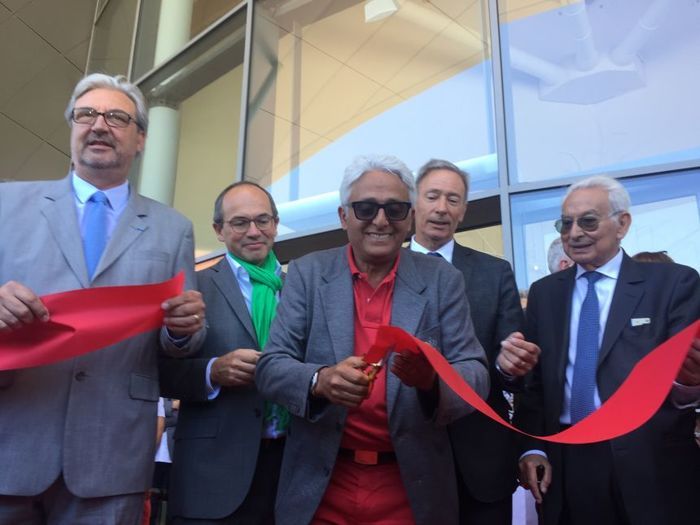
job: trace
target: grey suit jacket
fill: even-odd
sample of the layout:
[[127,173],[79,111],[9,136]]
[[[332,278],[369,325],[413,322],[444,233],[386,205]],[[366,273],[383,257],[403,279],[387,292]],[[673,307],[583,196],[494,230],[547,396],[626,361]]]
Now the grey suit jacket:
[[[143,491],[150,486],[154,455],[157,401],[159,393],[157,370],[159,331],[151,331],[86,355],[51,365],[0,373],[0,494],[28,496],[43,492],[62,472],[70,492],[81,497],[98,497]],[[188,289],[194,285],[192,224],[172,209],[138,195],[132,190],[127,206],[117,224],[91,282],[87,274],[71,181],[68,177],[57,181],[1,184],[0,192],[0,283],[14,280],[27,286],[39,295],[97,286],[146,284],[166,280],[181,271],[185,271]],[[175,353],[194,351],[203,335],[200,331],[181,349],[163,342],[164,350]]]
[[[471,309],[471,316],[477,337],[484,349],[488,358],[491,381],[488,403],[500,416],[507,420],[509,405],[503,394],[503,386],[499,372],[495,368],[495,362],[500,350],[500,342],[513,332],[523,330],[524,318],[514,277],[510,264],[506,261],[455,243],[452,264],[462,272]],[[449,431],[458,469],[471,495],[481,501],[494,501],[509,497],[517,486],[517,451],[516,434],[478,412],[469,415],[450,425]]]
[[[325,402],[320,410],[309,411],[309,385],[313,373],[323,365],[333,365],[352,355],[354,350],[353,317],[354,313],[352,279],[347,259],[347,246],[308,255],[290,264],[284,290],[266,349],[257,366],[256,381],[262,395],[288,407],[293,416],[285,450],[276,506],[277,524],[307,524],[312,518],[324,494],[335,463],[348,409]],[[445,425],[472,410],[444,384],[439,384],[439,403],[427,410],[425,396],[387,372],[387,409],[390,433],[416,523],[427,525],[456,523],[458,510],[453,461]],[[473,332],[461,274],[443,261],[402,249],[394,289],[391,324],[435,345],[461,375],[482,395],[487,395],[489,382],[484,353]]]
[[175,435],[176,446],[170,478],[171,482],[168,509],[168,515],[197,519],[219,519],[231,514],[240,506],[248,492],[255,472],[262,431],[263,401],[255,387],[223,388],[215,399],[208,400],[205,377],[208,361],[238,348],[259,348],[252,321],[236,279],[226,258],[214,266],[197,273],[198,288],[201,292],[207,306],[208,333],[202,348],[195,357],[186,359],[160,358],[161,388],[164,395],[180,399],[181,407]]

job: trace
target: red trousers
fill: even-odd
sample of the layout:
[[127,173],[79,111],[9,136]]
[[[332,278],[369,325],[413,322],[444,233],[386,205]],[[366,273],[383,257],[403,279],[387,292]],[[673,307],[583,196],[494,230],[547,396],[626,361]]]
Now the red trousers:
[[355,463],[351,459],[339,457],[337,461],[328,487],[312,521],[312,525],[411,525],[415,523],[404,486],[400,474],[398,462],[376,465],[364,465]]

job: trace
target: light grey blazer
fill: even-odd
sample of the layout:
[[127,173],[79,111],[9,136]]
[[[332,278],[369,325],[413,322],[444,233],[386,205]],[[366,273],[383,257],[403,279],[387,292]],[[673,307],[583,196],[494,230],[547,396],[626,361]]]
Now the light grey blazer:
[[[285,450],[276,506],[277,525],[309,524],[322,498],[335,464],[348,409],[327,403],[309,405],[309,386],[312,375],[321,365],[333,365],[352,355],[354,348],[353,318],[354,312],[352,279],[347,259],[347,246],[311,254],[291,263],[268,343],[257,367],[256,385],[263,396],[288,407],[293,416]],[[440,382],[438,404],[432,404],[414,388],[405,386],[396,376],[387,372],[387,409],[391,437],[416,523],[426,525],[457,523],[458,506],[453,459],[445,425],[473,410]],[[474,334],[461,273],[443,261],[402,249],[393,296],[391,323],[436,346],[461,375],[484,397],[488,392],[489,381],[484,352]]]
[[[42,493],[62,472],[69,490],[79,497],[98,497],[140,492],[150,486],[154,456],[157,402],[159,394],[157,366],[159,335],[157,329],[86,355],[51,365],[0,373],[0,494],[25,496]],[[166,280],[183,270],[186,275],[186,289],[194,288],[193,239],[191,223],[172,209],[132,192],[91,282],[87,274],[71,180],[69,176],[63,180],[0,184],[0,284],[14,279],[41,295],[95,286],[148,284]],[[181,349],[169,344],[161,331],[162,348],[169,353],[185,355],[196,350],[204,335],[201,330]]]

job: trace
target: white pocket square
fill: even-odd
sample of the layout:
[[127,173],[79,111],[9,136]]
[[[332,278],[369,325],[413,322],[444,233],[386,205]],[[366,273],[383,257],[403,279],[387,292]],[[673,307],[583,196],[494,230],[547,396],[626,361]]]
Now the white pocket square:
[[645,325],[651,323],[651,319],[647,317],[643,317],[645,318],[632,318],[631,321],[631,326],[633,327]]

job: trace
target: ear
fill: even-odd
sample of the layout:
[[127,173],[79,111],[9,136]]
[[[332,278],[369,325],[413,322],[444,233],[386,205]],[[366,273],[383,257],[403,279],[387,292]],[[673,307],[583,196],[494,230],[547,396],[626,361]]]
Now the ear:
[[137,154],[142,154],[145,146],[146,138],[146,134],[140,128],[138,131],[136,150]]
[[338,214],[341,224],[343,230],[347,230],[347,216],[345,206],[344,208],[342,205],[338,207]]
[[629,230],[631,226],[632,220],[631,214],[628,212],[624,212],[619,215],[619,222],[620,226],[617,232],[617,239],[620,241],[625,237]]
[[212,227],[215,233],[217,238],[220,242],[224,242],[224,239],[222,233],[222,225],[216,223],[212,223]]

